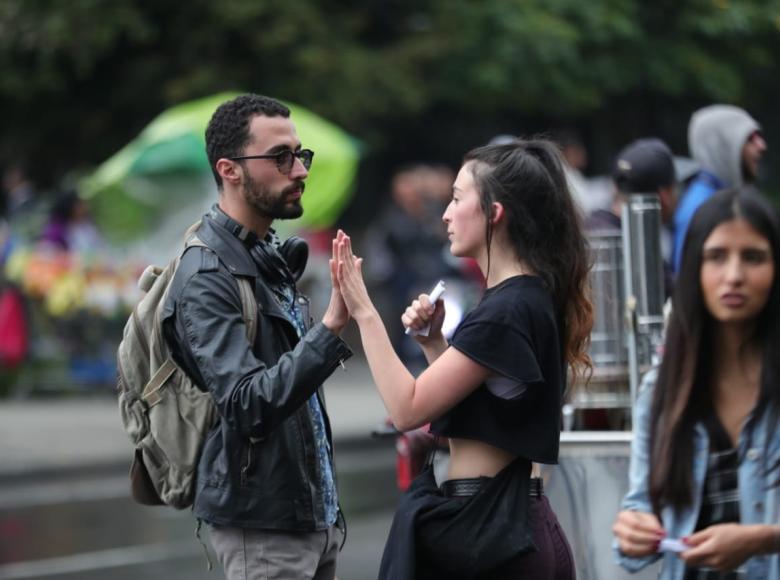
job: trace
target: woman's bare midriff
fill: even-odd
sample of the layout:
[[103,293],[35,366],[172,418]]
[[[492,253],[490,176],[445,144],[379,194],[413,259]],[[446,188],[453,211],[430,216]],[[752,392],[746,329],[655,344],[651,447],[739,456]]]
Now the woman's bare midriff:
[[[493,477],[507,465],[514,460],[515,456],[504,450],[475,440],[450,438],[449,442],[450,456],[447,479],[473,478],[482,476]],[[535,463],[532,470],[532,476],[537,478],[539,469]]]

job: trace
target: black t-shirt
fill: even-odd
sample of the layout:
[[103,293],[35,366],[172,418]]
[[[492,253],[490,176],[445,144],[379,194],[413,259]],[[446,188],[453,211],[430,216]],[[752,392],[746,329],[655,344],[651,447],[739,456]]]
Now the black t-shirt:
[[465,317],[452,336],[451,345],[476,362],[491,370],[500,378],[518,387],[513,389],[490,389],[485,383],[431,425],[431,432],[443,436],[479,440],[535,462],[557,464],[561,421],[560,412],[566,377],[556,316],[551,296],[541,279],[535,276],[514,276],[487,290],[476,308]]

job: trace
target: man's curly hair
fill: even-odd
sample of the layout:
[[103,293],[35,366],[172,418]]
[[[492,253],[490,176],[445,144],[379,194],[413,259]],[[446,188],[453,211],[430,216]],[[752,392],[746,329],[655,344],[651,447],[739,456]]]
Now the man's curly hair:
[[249,127],[251,119],[258,114],[270,117],[281,116],[286,118],[290,117],[290,110],[283,104],[271,98],[255,94],[246,94],[221,104],[214,113],[206,129],[205,135],[206,141],[206,150],[210,166],[218,187],[221,191],[223,185],[222,180],[216,169],[216,163],[219,159],[240,156],[250,141]]

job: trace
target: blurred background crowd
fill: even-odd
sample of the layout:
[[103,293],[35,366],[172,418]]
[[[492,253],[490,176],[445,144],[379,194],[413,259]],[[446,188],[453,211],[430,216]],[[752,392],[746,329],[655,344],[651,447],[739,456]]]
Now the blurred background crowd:
[[[203,129],[215,106],[240,91],[271,95],[289,104],[304,145],[316,151],[301,220],[282,224],[282,235],[297,233],[308,238],[312,257],[302,284],[320,310],[328,293],[327,257],[334,228],[346,227],[359,239],[368,275],[398,348],[412,368],[421,363],[397,320],[409,299],[445,278],[450,325],[478,298],[482,283],[476,265],[451,258],[440,219],[461,155],[473,146],[513,135],[548,135],[561,145],[574,194],[586,218],[614,213],[617,198],[612,178],[616,154],[629,142],[647,136],[663,138],[676,156],[678,192],[697,171],[688,146],[688,123],[693,111],[715,102],[739,105],[759,121],[766,145],[780,129],[776,106],[779,97],[780,1],[704,0],[642,2],[638,0],[445,2],[441,0],[302,1],[134,2],[3,0],[0,4],[0,75],[2,206],[0,242],[0,394],[112,388],[115,374],[114,356],[127,315],[139,297],[135,279],[148,263],[164,263],[176,253],[182,233],[217,198],[203,148]],[[763,193],[776,198],[780,183],[776,151],[770,146],[763,154],[758,177]]]

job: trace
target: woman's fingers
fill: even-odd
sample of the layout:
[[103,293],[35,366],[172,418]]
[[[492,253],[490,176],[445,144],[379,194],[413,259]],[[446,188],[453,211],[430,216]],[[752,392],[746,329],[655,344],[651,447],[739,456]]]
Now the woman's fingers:
[[639,532],[649,533],[663,536],[665,533],[657,517],[653,514],[629,510],[624,510],[617,516],[619,521]]
[[430,323],[433,317],[435,310],[435,306],[431,302],[428,295],[422,293],[418,298],[411,303],[404,311],[401,316],[402,324],[406,327],[418,330],[424,327]]
[[656,551],[660,541],[666,534],[655,515],[651,514],[628,510],[624,510],[619,513],[613,528],[613,532],[617,538],[621,551],[628,556],[637,557],[648,555]]
[[415,306],[416,300],[412,305],[408,306],[402,315],[402,322],[405,327],[410,327],[416,329],[420,329],[426,324],[426,320],[421,316],[419,310]]

